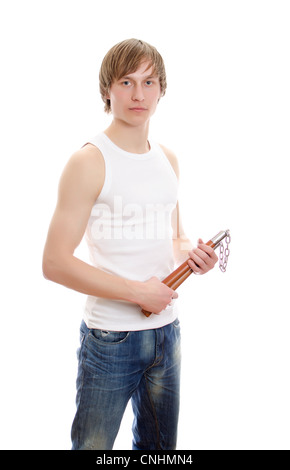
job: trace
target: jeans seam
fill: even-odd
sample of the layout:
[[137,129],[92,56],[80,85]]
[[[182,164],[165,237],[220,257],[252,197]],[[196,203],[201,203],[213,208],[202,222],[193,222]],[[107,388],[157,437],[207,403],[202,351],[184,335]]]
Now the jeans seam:
[[155,408],[151,395],[150,390],[148,386],[148,380],[146,374],[144,374],[145,378],[146,388],[149,398],[150,403],[152,408],[155,424],[156,431],[156,435],[157,439],[156,438],[157,445],[157,449],[155,450],[161,450],[160,441],[160,433],[157,416]]
[[[79,363],[79,367],[81,367],[81,377],[79,389],[79,398],[77,407],[78,411],[81,407],[82,400],[83,396],[84,374],[85,373],[84,369],[83,364],[84,363],[86,354],[84,352],[84,344],[88,335],[84,334],[81,340],[80,351]],[[78,418],[78,421],[76,425],[76,440],[79,448],[80,438],[80,428],[79,424],[80,420]]]

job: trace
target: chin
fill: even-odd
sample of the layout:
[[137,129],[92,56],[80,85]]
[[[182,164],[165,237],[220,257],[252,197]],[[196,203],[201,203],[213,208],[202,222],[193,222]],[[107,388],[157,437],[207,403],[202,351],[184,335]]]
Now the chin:
[[151,116],[145,116],[138,115],[134,116],[123,116],[117,117],[116,115],[116,118],[130,126],[135,127],[139,127],[140,125],[144,125],[148,124],[149,121]]

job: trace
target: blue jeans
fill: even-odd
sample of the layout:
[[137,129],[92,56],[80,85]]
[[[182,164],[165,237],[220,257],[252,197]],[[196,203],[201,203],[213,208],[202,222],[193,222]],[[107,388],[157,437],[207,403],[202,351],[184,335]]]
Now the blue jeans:
[[176,446],[179,407],[180,365],[180,332],[179,319],[174,322],[161,328],[150,330],[122,332],[110,332],[87,328],[85,322],[81,323],[81,346],[78,350],[78,358],[77,395],[76,399],[77,409],[71,432],[73,450],[112,450],[126,406],[131,398],[134,415],[133,430],[133,450],[174,450]]

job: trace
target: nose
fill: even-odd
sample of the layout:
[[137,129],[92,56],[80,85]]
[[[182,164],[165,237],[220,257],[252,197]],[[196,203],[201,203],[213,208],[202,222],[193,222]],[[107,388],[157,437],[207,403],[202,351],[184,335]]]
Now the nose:
[[136,84],[133,89],[132,98],[133,101],[137,101],[140,102],[144,100],[144,95],[142,87],[142,85]]

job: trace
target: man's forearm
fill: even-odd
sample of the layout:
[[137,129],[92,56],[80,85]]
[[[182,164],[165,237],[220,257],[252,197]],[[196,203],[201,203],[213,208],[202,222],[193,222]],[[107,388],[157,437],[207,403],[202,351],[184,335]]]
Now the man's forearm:
[[111,299],[128,301],[137,303],[138,293],[141,288],[141,282],[128,280],[105,272],[88,264],[72,255],[65,256],[67,257],[54,259],[44,258],[43,263],[43,270],[44,276],[48,279],[84,294]]
[[122,300],[131,302],[137,304],[142,308],[156,314],[160,313],[171,302],[172,298],[176,298],[176,293],[157,278],[153,277],[144,282],[125,279],[105,272],[90,265],[77,258],[72,255],[67,255],[61,258],[57,257],[53,259],[44,254],[43,267],[43,273],[46,278],[72,289],[85,294],[115,300]]

